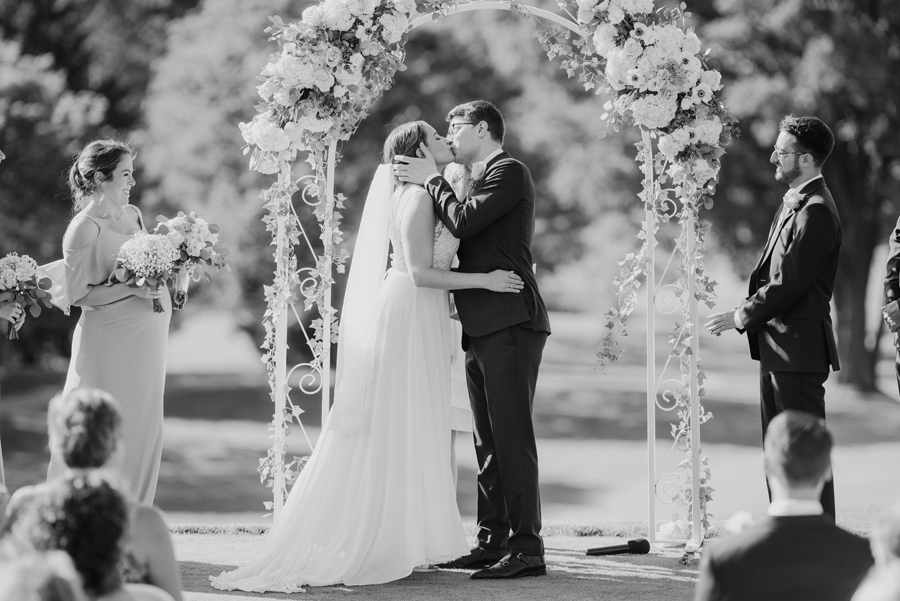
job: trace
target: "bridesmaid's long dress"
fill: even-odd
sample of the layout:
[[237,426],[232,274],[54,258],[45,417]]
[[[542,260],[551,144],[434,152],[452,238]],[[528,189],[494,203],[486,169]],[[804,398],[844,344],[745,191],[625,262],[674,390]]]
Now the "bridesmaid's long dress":
[[[154,313],[151,300],[133,295],[106,305],[81,307],[81,316],[74,332],[71,357],[64,392],[81,387],[97,388],[107,391],[117,399],[122,410],[123,446],[107,467],[119,472],[128,485],[134,500],[141,504],[152,505],[156,489],[163,443],[163,401],[169,324],[172,310],[169,295],[164,292],[161,297],[165,313]],[[76,301],[87,294],[90,286],[103,285],[115,269],[116,257],[121,246],[130,236],[107,229],[99,225],[100,231],[96,239],[84,248],[74,249],[64,248],[66,275],[66,291],[68,299]],[[52,479],[63,473],[66,468],[61,457],[52,453],[47,479]],[[146,231],[140,211],[135,207],[127,205],[137,213],[142,229]],[[91,219],[88,215],[79,215],[72,220]]]

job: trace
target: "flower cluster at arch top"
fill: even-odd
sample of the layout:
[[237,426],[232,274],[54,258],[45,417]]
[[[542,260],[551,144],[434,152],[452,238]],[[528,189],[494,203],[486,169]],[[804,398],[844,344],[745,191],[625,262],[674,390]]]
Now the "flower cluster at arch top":
[[257,89],[262,101],[257,107],[258,113],[251,122],[239,124],[248,147],[256,146],[251,161],[251,169],[268,174],[279,172],[279,153],[283,151],[308,151],[321,160],[329,140],[348,140],[365,115],[367,107],[393,84],[393,73],[403,68],[403,38],[416,12],[416,0],[326,0],[303,10],[301,20],[286,25],[279,17],[272,18],[273,25],[267,31],[280,45],[280,52],[273,55],[261,74],[262,83]]
[[675,9],[654,10],[654,0],[577,0],[577,21],[587,28],[591,43],[581,45],[585,56],[593,52],[606,59],[601,90],[610,88],[617,97],[606,105],[613,121],[618,116],[625,121],[630,121],[658,136],[658,150],[669,163],[670,174],[677,180],[689,177],[694,196],[717,179],[720,158],[736,131],[736,121],[715,94],[722,89],[721,73],[709,67],[699,37],[691,30],[684,27],[685,5]]

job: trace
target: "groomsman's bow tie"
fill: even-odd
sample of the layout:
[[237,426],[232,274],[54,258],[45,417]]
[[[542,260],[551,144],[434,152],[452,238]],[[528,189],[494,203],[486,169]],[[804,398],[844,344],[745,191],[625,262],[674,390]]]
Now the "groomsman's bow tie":
[[486,168],[486,163],[482,161],[477,161],[471,164],[471,174],[472,180],[476,182],[481,180],[483,178]]
[[805,197],[799,193],[799,191],[791,187],[785,194],[783,198],[783,204],[790,210],[795,210],[799,207]]

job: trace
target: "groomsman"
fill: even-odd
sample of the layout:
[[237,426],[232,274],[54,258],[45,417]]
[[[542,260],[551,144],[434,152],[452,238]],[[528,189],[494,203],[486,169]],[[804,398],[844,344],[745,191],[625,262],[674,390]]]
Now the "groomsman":
[[887,273],[884,282],[884,302],[883,315],[886,325],[893,334],[894,345],[898,350],[895,356],[895,369],[898,382],[898,388],[900,388],[900,332],[900,283],[898,278],[898,271],[900,271],[900,218],[894,228],[889,243],[889,254],[886,267]]
[[[833,133],[819,118],[786,116],[781,122],[770,161],[776,168],[775,179],[789,188],[773,221],[765,248],[750,277],[748,297],[732,310],[711,315],[706,324],[708,331],[716,335],[731,329],[747,334],[751,357],[760,362],[761,415],[763,438],[772,419],[787,409],[801,410],[825,419],[824,384],[831,370],[838,371],[839,363],[830,310],[842,239],[841,225],[833,198],[820,172],[834,145]],[[835,517],[833,480],[829,479],[821,493],[821,503],[826,514]]]

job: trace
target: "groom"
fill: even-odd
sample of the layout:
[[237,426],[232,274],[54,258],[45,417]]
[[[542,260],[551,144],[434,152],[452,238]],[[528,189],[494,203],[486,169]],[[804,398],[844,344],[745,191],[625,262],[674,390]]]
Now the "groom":
[[[781,122],[770,161],[776,167],[775,179],[789,187],[771,228],[765,249],[750,277],[749,296],[733,310],[709,316],[706,327],[715,336],[732,329],[747,333],[751,357],[760,362],[761,417],[763,437],[771,420],[786,409],[805,411],[825,419],[824,386],[830,368],[837,372],[839,364],[830,310],[842,239],[841,225],[836,205],[820,171],[834,146],[834,138],[828,126],[818,118],[786,116]],[[821,494],[821,504],[825,513],[834,519],[835,509],[833,480],[828,479]]]
[[470,553],[440,567],[478,570],[471,575],[474,580],[546,575],[542,544],[537,451],[531,415],[535,387],[543,349],[550,330],[547,313],[534,276],[531,246],[534,229],[534,185],[528,168],[503,150],[504,122],[499,110],[487,101],[479,100],[460,105],[448,113],[449,136],[458,163],[472,166],[473,184],[468,198],[458,200],[448,182],[440,175],[427,148],[421,145],[425,158],[395,157],[395,173],[401,181],[423,185],[432,197],[439,218],[460,242],[458,254],[460,272],[486,273],[496,269],[514,270],[526,284],[521,294],[502,294],[476,289],[454,291],[456,307],[464,332],[462,345],[466,353],[467,382],[474,421],[474,436],[478,466],[478,544]]

